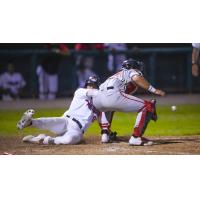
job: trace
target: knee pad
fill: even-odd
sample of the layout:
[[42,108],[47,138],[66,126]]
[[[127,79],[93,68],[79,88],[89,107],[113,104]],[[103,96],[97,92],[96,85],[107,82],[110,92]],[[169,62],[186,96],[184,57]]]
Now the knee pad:
[[151,112],[149,113],[153,112],[153,104],[149,101],[145,101],[144,108],[148,111],[146,112]]

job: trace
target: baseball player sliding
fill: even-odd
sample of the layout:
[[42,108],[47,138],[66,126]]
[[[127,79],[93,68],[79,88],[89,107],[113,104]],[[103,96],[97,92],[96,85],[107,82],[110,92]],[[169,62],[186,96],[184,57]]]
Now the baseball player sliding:
[[41,129],[48,130],[56,134],[58,136],[54,137],[46,136],[45,134],[41,134],[35,137],[31,135],[24,137],[22,141],[27,142],[42,144],[75,144],[80,143],[83,137],[84,132],[89,126],[97,117],[99,113],[94,107],[91,102],[92,97],[99,87],[99,83],[98,78],[94,77],[90,77],[85,84],[85,88],[80,88],[75,91],[74,97],[68,110],[61,117],[57,117],[39,118],[33,119],[34,110],[30,109],[25,112],[21,119],[17,124],[17,129],[21,129],[32,126]]
[[[152,93],[157,95],[164,96],[165,92],[161,90],[155,88],[143,77],[142,72],[144,67],[144,63],[133,59],[128,59],[123,62],[122,66],[122,70],[107,79],[104,83],[100,85],[100,89],[93,98],[93,105],[99,110],[103,112],[110,111],[110,113],[106,113],[106,115],[102,115],[102,139],[105,143],[109,141],[109,130],[110,124],[112,120],[112,115],[113,111],[126,112],[138,112],[133,132],[129,142],[130,145],[150,145],[154,143],[142,137],[148,124],[150,120],[157,120],[156,108],[155,103],[156,105],[156,100],[149,101],[143,100],[134,96],[130,95],[136,91],[138,87],[140,87]],[[107,120],[106,116],[110,116]]]

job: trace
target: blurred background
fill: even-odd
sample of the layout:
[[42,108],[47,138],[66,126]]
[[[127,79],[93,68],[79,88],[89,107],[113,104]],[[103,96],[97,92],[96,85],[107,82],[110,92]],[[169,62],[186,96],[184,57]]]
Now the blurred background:
[[[146,43],[58,43],[51,43],[47,44],[39,43],[30,44],[26,43],[5,44],[0,44],[0,99],[6,101],[22,98],[34,98],[43,100],[47,99],[50,100],[62,97],[71,97],[76,89],[83,86],[85,81],[89,76],[94,75],[100,76],[101,83],[112,74],[121,69],[121,64],[123,60],[130,58],[138,59],[145,63],[145,70],[144,75],[149,82],[154,86],[162,89],[169,93],[200,93],[200,80],[198,76],[192,76],[192,54],[193,48],[191,43]],[[144,93],[145,91],[139,89],[138,93]]]

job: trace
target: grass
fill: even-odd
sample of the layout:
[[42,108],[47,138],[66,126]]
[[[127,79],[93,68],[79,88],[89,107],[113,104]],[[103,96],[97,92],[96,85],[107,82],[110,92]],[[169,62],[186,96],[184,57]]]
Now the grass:
[[[172,112],[169,106],[158,106],[157,110],[159,119],[156,123],[152,121],[149,125],[146,131],[145,135],[154,136],[173,136],[192,135],[196,135],[200,134],[200,105],[179,105],[176,112]],[[19,132],[16,128],[16,123],[20,118],[24,110],[0,110],[0,136],[13,136],[19,134]],[[115,113],[112,126],[112,130],[117,131],[119,135],[131,135],[133,125],[135,121],[136,115],[135,113]],[[38,109],[34,117],[60,116],[65,111],[62,109]],[[87,130],[86,134],[87,136],[92,135],[99,135],[100,130],[96,122]],[[28,128],[23,130],[23,134],[34,134],[43,133],[44,131],[32,128]]]

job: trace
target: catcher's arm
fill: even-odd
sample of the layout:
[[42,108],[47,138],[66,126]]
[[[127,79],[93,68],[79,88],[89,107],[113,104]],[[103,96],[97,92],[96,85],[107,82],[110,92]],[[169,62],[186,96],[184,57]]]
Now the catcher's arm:
[[157,89],[156,89],[152,86],[150,84],[143,76],[136,75],[132,77],[132,81],[136,83],[138,86],[146,90],[148,90],[148,91],[157,95],[164,96],[165,94],[165,92],[161,90]]

